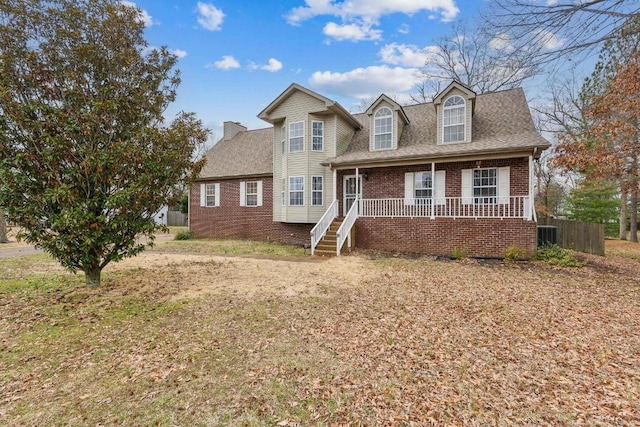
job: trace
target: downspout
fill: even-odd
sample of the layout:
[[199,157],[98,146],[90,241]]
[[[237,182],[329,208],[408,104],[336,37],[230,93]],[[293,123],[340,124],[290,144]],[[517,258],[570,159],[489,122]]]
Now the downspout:
[[533,167],[534,169],[533,160],[533,156],[536,152],[537,148],[534,148],[533,154],[529,156],[529,198],[528,196],[529,204],[529,209],[527,213],[527,220],[533,220],[538,221],[535,217],[534,195],[533,180],[534,180],[533,173]]

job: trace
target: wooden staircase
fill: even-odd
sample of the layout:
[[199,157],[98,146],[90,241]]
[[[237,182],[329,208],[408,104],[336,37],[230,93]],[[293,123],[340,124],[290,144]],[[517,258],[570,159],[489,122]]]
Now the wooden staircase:
[[336,256],[336,244],[337,240],[336,233],[341,224],[342,224],[343,218],[335,218],[331,224],[324,237],[319,243],[316,248],[314,252],[316,256],[325,257],[329,257]]

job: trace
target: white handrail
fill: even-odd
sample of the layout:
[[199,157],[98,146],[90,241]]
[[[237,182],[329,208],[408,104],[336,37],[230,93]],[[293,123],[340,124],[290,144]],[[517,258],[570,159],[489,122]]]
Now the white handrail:
[[336,255],[340,257],[340,252],[344,242],[348,240],[348,244],[349,252],[351,249],[351,230],[357,219],[358,218],[359,206],[361,199],[355,199],[353,203],[339,228],[336,233]]
[[472,198],[452,197],[428,199],[409,199],[399,198],[377,199],[361,199],[359,216],[364,217],[429,217],[434,218],[439,217],[462,218],[512,218],[531,219],[532,211],[530,196],[513,196],[508,198],[504,197],[484,197]]
[[314,255],[315,248],[321,240],[322,240],[334,219],[338,216],[338,203],[337,199],[334,199],[319,221],[312,229],[310,232],[311,240],[311,255]]

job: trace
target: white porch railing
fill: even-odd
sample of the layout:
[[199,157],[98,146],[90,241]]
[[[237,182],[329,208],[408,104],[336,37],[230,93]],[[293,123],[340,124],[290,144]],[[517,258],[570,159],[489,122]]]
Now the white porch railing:
[[351,249],[351,230],[356,221],[358,217],[359,206],[362,199],[356,199],[353,203],[346,215],[342,223],[338,229],[336,233],[336,255],[339,256],[343,245],[347,241],[348,246],[350,252]]
[[311,238],[311,255],[314,255],[315,248],[321,240],[322,240],[334,219],[338,216],[338,201],[334,199],[319,221],[313,228],[310,232]]
[[[530,202],[530,196],[511,196],[513,197],[472,198],[453,197],[430,199],[406,199],[402,198],[380,199],[361,199],[359,216],[366,217],[426,217],[435,218],[439,217],[462,218],[519,218],[532,220],[532,208]],[[483,203],[485,201],[490,203]]]

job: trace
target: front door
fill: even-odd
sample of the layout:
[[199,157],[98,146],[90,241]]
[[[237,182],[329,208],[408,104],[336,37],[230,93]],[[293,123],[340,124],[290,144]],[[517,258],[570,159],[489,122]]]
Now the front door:
[[357,196],[362,197],[361,182],[361,177],[360,175],[356,181],[356,175],[351,175],[349,176],[344,176],[343,181],[343,216],[347,216],[346,215],[356,199]]

